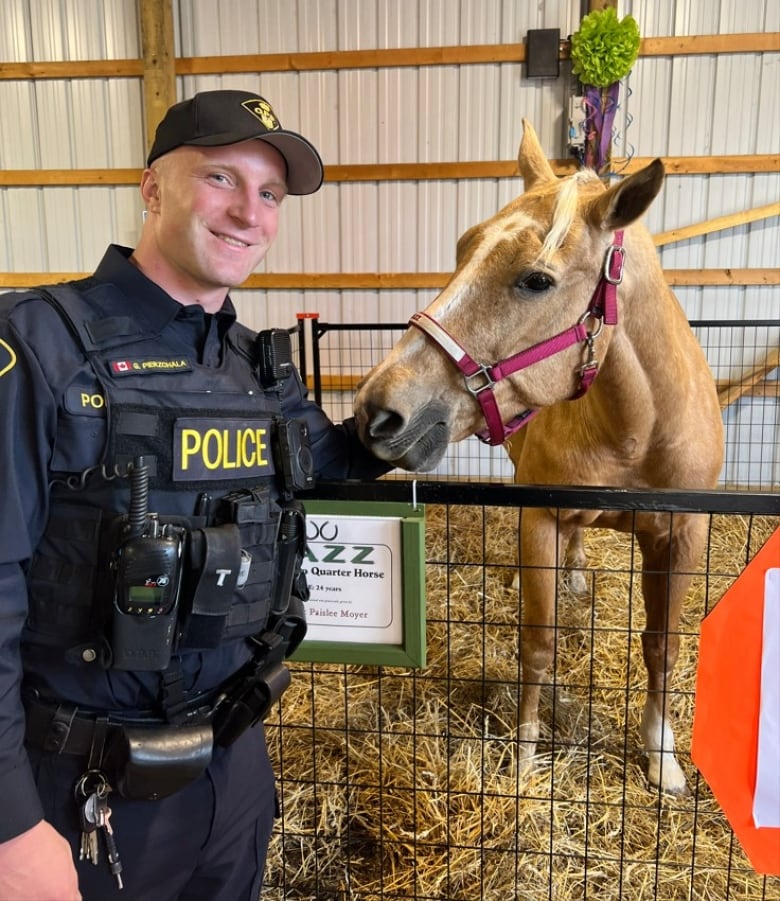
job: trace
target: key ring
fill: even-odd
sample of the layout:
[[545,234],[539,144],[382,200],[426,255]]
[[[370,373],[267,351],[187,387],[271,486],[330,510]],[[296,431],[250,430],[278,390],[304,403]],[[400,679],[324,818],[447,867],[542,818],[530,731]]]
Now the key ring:
[[[95,769],[88,769],[79,779],[74,788],[74,797],[79,802],[85,801],[88,797],[94,793],[101,797],[107,796],[110,791],[110,786],[107,778],[101,770]],[[91,787],[87,789],[88,784]]]

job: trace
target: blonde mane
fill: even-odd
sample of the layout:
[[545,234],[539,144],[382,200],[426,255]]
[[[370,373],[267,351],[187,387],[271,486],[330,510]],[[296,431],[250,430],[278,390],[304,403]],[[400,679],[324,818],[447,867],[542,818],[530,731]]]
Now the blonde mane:
[[545,239],[536,261],[549,264],[553,255],[559,250],[571,228],[575,218],[579,193],[579,186],[582,181],[591,181],[594,174],[591,170],[580,170],[573,176],[563,181],[556,198],[551,227]]

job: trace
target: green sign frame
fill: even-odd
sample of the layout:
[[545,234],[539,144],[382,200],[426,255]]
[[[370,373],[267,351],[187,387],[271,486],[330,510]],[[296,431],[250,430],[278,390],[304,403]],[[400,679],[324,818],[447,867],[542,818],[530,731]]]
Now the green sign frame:
[[[426,665],[425,525],[425,506],[402,503],[357,501],[304,501],[309,524],[309,552],[315,547],[312,532],[325,541],[341,526],[361,527],[364,534],[370,536],[359,546],[364,552],[371,546],[370,527],[378,522],[381,528],[393,537],[391,547],[383,542],[381,548],[385,555],[391,557],[400,555],[400,580],[392,585],[393,618],[400,614],[401,620],[398,643],[365,639],[365,633],[371,631],[339,623],[337,640],[305,638],[292,657],[292,661],[393,666],[421,668]],[[330,548],[329,556],[335,559],[339,549],[356,546],[321,542],[320,547]],[[334,571],[336,584],[340,573],[350,575],[354,570],[347,568]],[[327,590],[340,591],[338,585],[331,582]],[[355,523],[355,518],[364,518],[364,523]],[[348,549],[342,560],[350,560]],[[309,605],[315,604],[313,591]],[[311,565],[308,559],[303,566]]]

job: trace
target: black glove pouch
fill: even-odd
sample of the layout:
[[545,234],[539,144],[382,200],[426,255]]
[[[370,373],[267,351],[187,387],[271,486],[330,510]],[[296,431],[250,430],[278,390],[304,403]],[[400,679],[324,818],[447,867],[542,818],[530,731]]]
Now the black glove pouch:
[[213,737],[211,723],[198,725],[167,725],[157,724],[150,726],[124,724],[113,739],[107,755],[106,766],[113,786],[123,798],[131,800],[155,800],[172,794],[190,784],[204,772],[212,759]]

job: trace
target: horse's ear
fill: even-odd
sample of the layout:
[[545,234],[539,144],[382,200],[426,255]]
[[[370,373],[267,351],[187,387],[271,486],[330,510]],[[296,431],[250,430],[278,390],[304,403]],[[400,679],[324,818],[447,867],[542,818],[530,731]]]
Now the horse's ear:
[[529,190],[537,183],[556,179],[554,172],[542,150],[538,137],[532,125],[527,119],[522,118],[523,136],[520,144],[518,158],[520,175],[524,179],[525,190]]
[[638,172],[621,180],[591,202],[585,217],[595,225],[605,230],[613,230],[623,228],[638,219],[647,209],[660,190],[663,182],[665,170],[662,161],[658,158]]

